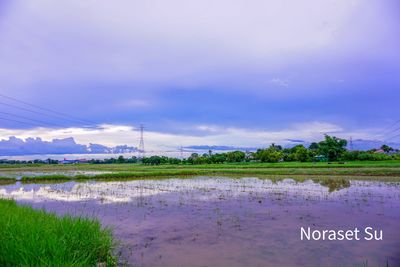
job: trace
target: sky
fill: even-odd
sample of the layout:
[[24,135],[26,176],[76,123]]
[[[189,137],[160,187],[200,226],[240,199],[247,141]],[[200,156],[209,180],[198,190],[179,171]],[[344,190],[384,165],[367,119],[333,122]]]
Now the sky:
[[[146,1],[124,0],[116,1],[92,0],[39,0],[35,1],[1,0],[0,5],[0,139],[16,136],[20,138],[39,137],[45,140],[72,137],[81,144],[95,143],[111,146],[127,144],[138,146],[139,136],[138,127],[142,122],[145,126],[145,144],[148,149],[169,149],[180,146],[203,145],[222,145],[242,147],[262,147],[272,143],[288,144],[294,139],[308,142],[318,140],[326,133],[344,138],[389,140],[398,133],[400,86],[400,2],[395,0],[256,0],[252,1],[224,0],[216,1],[150,0]],[[24,104],[15,100],[27,102],[36,106]]]

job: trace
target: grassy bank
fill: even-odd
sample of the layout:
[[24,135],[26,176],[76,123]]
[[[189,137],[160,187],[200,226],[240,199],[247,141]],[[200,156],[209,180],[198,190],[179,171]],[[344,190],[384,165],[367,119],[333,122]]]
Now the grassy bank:
[[112,170],[125,171],[143,169],[141,170],[152,169],[183,169],[200,168],[204,169],[223,168],[333,168],[337,167],[344,168],[358,168],[381,167],[400,167],[400,160],[389,160],[387,161],[362,161],[334,162],[330,163],[324,162],[318,162],[314,163],[310,162],[290,162],[268,163],[249,162],[233,163],[211,164],[200,164],[196,165],[186,164],[177,164],[147,165],[136,163],[112,164],[68,164],[64,165],[34,164],[0,164],[0,170],[2,172],[19,170],[30,171],[37,171],[35,170],[50,171],[55,169],[74,170]]
[[[0,166],[0,172],[3,177],[9,177],[10,178],[19,174],[24,181],[85,179],[123,179],[136,178],[159,177],[182,176],[207,175],[238,175],[271,176],[275,175],[280,176],[320,176],[367,177],[386,178],[384,177],[400,178],[400,161],[385,161],[383,162],[359,162],[337,163],[301,163],[297,162],[281,163],[246,163],[224,164],[184,165],[159,165],[153,166],[138,164],[88,164],[66,165],[46,165],[26,166],[28,165]],[[86,171],[105,171],[113,173],[96,174],[94,175],[83,173]],[[72,176],[68,172],[84,172],[81,174],[76,174]]]
[[100,224],[97,220],[78,218],[73,218],[69,216],[58,217],[54,214],[47,213],[43,211],[39,211],[25,206],[19,206],[12,200],[6,200],[0,199],[0,266],[96,266],[99,264],[106,266],[115,266],[115,260],[111,254],[112,250],[113,242],[110,231],[106,229],[102,229]]
[[28,176],[21,177],[23,182],[31,182],[45,180],[87,180],[92,179],[101,180],[130,179],[174,177],[198,176],[202,175],[217,176],[254,176],[261,177],[265,176],[272,177],[277,176],[289,178],[290,177],[307,177],[311,178],[315,176],[338,176],[350,178],[355,177],[359,179],[365,178],[367,180],[386,180],[386,178],[394,178],[390,180],[396,180],[400,181],[400,169],[392,170],[377,170],[373,169],[363,170],[344,170],[340,169],[330,170],[306,170],[302,169],[292,170],[260,170],[238,169],[227,169],[219,170],[213,169],[209,170],[193,169],[191,170],[166,170],[150,171],[146,172],[142,171],[134,172],[120,172],[108,174],[88,175],[78,175],[74,176],[62,175],[50,175]]

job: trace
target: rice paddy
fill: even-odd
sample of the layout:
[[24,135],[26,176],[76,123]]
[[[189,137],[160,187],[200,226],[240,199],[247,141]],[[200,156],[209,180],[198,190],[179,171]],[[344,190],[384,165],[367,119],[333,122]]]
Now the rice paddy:
[[[55,213],[59,216],[70,215],[74,217],[97,218],[104,227],[112,227],[114,238],[120,242],[114,251],[114,255],[120,255],[118,265],[125,266],[291,266],[296,265],[319,266],[365,266],[367,261],[369,266],[397,266],[400,262],[400,183],[396,177],[378,176],[371,177],[338,175],[334,176],[315,175],[296,177],[281,175],[264,178],[260,175],[239,175],[234,178],[230,176],[201,176],[191,177],[167,176],[156,179],[151,177],[117,180],[90,179],[86,180],[55,180],[51,183],[38,180],[34,182],[24,181],[0,186],[0,197],[14,199],[21,204]],[[300,241],[300,228],[309,226],[318,229],[326,228],[335,229],[371,226],[375,229],[382,229],[384,234],[383,241]]]
[[22,180],[28,182],[47,180],[110,179],[130,179],[181,176],[216,175],[237,176],[246,176],[250,175],[257,176],[279,177],[284,178],[288,177],[339,176],[344,178],[359,177],[363,179],[382,180],[400,180],[400,161],[391,160],[393,161],[330,163],[300,163],[294,162],[284,163],[245,163],[223,164],[185,165],[161,165],[151,166],[139,164],[93,164],[49,165],[45,164],[41,165],[0,165],[0,180],[10,179],[13,180]]

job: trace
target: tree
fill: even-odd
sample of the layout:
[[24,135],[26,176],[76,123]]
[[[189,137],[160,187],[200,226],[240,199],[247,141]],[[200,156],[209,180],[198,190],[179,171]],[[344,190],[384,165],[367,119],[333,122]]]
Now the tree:
[[117,160],[116,162],[119,163],[125,163],[125,158],[121,155],[120,155]]
[[381,146],[381,148],[384,152],[388,153],[394,150],[393,148],[385,144]]
[[143,158],[142,161],[144,164],[157,165],[161,164],[161,159],[163,159],[159,156],[152,156],[148,158]]
[[333,161],[338,160],[341,156],[346,150],[347,142],[345,139],[341,139],[336,137],[332,137],[328,135],[325,135],[325,140],[318,143],[319,151],[321,154],[325,156],[328,160],[329,161]]
[[273,143],[269,148],[265,149],[259,149],[255,154],[255,158],[261,161],[262,162],[276,162],[280,161],[283,157],[283,153],[281,150],[283,149],[279,146],[275,146]]
[[281,145],[275,145],[275,143],[272,143],[270,147],[278,151],[282,151],[283,149]]
[[199,157],[198,153],[192,153],[190,157],[187,158],[187,162],[191,164],[195,164],[195,162],[198,158]]
[[226,154],[224,153],[216,153],[218,154],[214,154],[210,157],[211,163],[224,163],[226,160]]
[[312,142],[309,147],[310,150],[318,150],[319,146],[319,144],[315,142]]
[[294,151],[293,156],[296,161],[304,162],[309,161],[310,157],[310,153],[309,150],[302,145],[298,145],[293,148]]
[[245,160],[245,158],[246,154],[244,152],[240,151],[232,151],[234,152],[230,152],[226,153],[226,157],[228,162],[241,162]]

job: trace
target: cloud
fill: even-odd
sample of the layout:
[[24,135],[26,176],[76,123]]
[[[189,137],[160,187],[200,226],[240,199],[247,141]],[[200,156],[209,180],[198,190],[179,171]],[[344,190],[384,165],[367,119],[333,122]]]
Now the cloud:
[[117,109],[118,108],[126,109],[137,108],[147,108],[151,106],[151,104],[149,101],[142,99],[127,99],[129,100],[124,100],[119,102],[115,105]]
[[286,79],[274,78],[269,81],[269,83],[270,83],[277,86],[282,87],[289,87],[289,81]]
[[[175,149],[181,146],[187,147],[192,146],[205,146],[203,145],[216,146],[249,147],[265,147],[272,143],[275,143],[284,145],[292,143],[291,139],[300,139],[306,142],[322,140],[324,134],[330,134],[347,139],[351,136],[357,136],[363,139],[373,139],[376,137],[370,129],[365,129],[364,131],[354,132],[347,131],[338,125],[322,122],[297,123],[288,128],[274,131],[249,129],[233,127],[222,128],[209,127],[214,131],[202,131],[202,129],[209,129],[203,125],[192,127],[200,129],[200,133],[196,135],[190,134],[176,134],[146,130],[144,135],[145,139],[145,147],[147,151],[163,151],[171,149]],[[86,145],[93,143],[110,146],[126,145],[131,146],[136,146],[139,142],[139,132],[137,128],[124,125],[102,125],[97,128],[83,128],[53,129],[41,128],[26,130],[18,130],[0,129],[0,138],[6,139],[12,134],[22,139],[31,140],[26,138],[39,137],[46,141],[50,141],[55,138],[66,138],[73,137],[79,144]]]
[[[136,144],[139,138],[133,129],[124,129],[126,134],[113,132],[116,125],[145,123],[151,125],[156,139],[166,143],[181,143],[175,139],[179,128],[173,125],[190,125],[181,134],[191,140],[203,135],[224,138],[233,143],[248,142],[244,136],[231,141],[227,138],[229,130],[235,135],[251,135],[260,128],[271,134],[271,129],[292,129],[295,121],[329,121],[355,132],[396,119],[399,115],[393,109],[399,96],[400,81],[399,24],[396,1],[326,0],[257,0],[249,2],[242,0],[201,1],[161,0],[138,1],[122,0],[115,3],[110,1],[48,0],[29,1],[15,0],[2,4],[0,20],[0,92],[29,102],[101,124],[115,125],[109,129],[85,131],[80,124],[25,113],[0,104],[0,110],[35,119],[63,125],[63,129],[33,128],[23,133],[24,138],[31,136],[43,136],[48,140],[76,135],[80,143],[99,142],[109,145],[117,143]],[[2,121],[4,128],[16,129],[22,126],[16,122]],[[21,134],[19,130],[9,130],[5,137]],[[207,138],[207,142],[221,142]],[[377,110],[370,106],[381,106]]]
[[[72,1],[57,1],[41,0],[34,3],[14,1],[7,6],[0,22],[1,30],[0,70],[3,85],[29,87],[43,81],[63,82],[74,81],[86,82],[95,79],[104,82],[127,81],[151,87],[168,88],[164,85],[186,87],[198,87],[219,79],[232,72],[241,72],[246,69],[264,72],[279,69],[283,66],[296,64],[299,58],[309,60],[310,54],[318,57],[324,53],[334,57],[341,51],[354,51],[360,44],[367,45],[372,33],[354,35],[353,22],[365,17],[371,18],[370,11],[379,4],[358,0],[326,1],[311,0],[295,1],[284,0],[254,1],[250,4],[243,0],[227,1],[193,1],[173,0],[168,2],[157,0],[143,2],[123,0],[117,4],[102,0],[94,2]],[[352,35],[354,43],[349,44],[343,43],[343,36]],[[369,24],[373,24],[381,18],[376,15]],[[361,7],[366,14],[357,12]]]
[[50,141],[43,141],[40,137],[34,138],[29,137],[24,140],[12,136],[7,140],[0,140],[0,156],[29,155],[56,154],[97,154],[120,153],[130,153],[138,151],[133,147],[129,147],[125,145],[113,147],[107,147],[103,145],[95,144],[84,145],[76,143],[73,137],[61,139],[54,139]]

